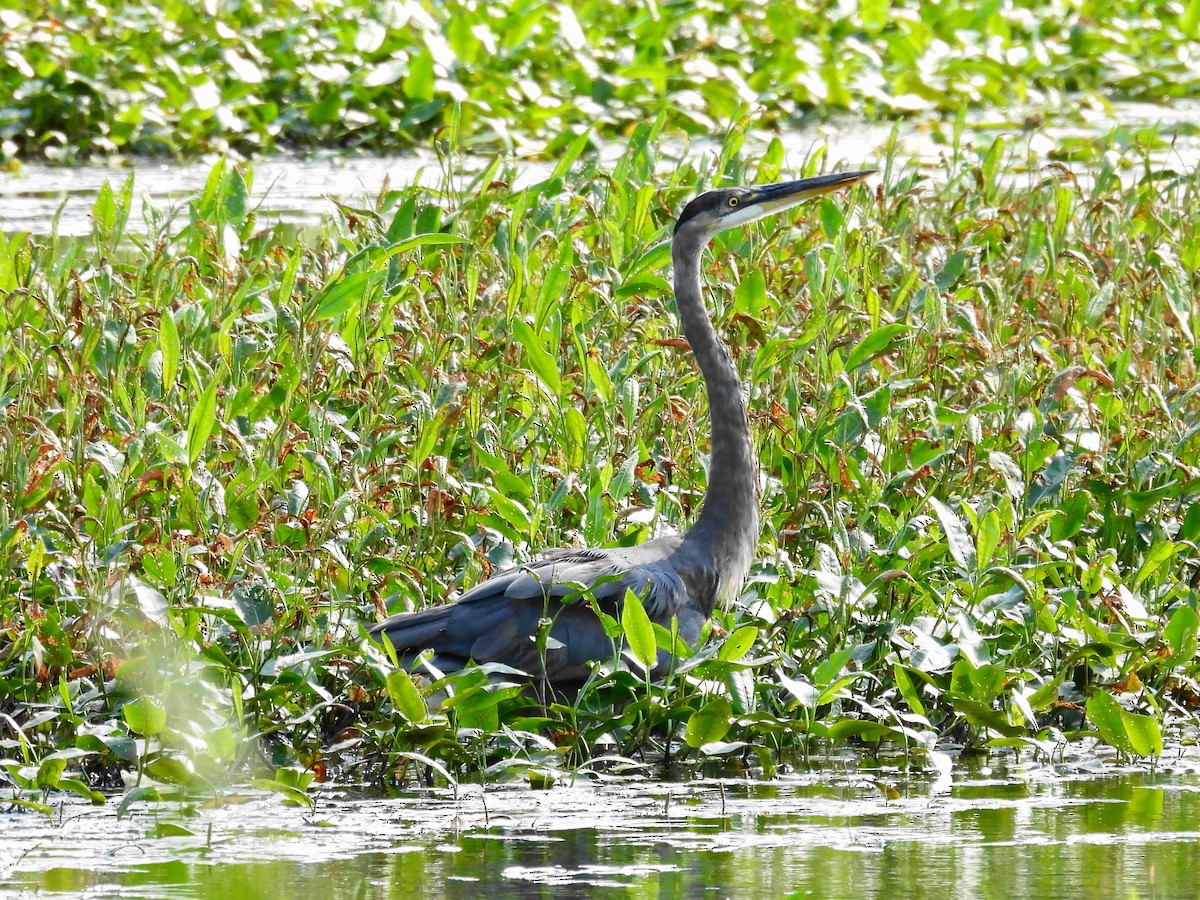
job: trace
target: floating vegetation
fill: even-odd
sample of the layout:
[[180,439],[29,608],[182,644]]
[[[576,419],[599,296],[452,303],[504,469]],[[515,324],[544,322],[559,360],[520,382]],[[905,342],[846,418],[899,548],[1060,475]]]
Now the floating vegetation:
[[974,109],[1024,109],[1034,122],[1042,109],[1102,107],[1111,100],[1163,101],[1196,96],[1200,88],[1195,42],[1200,35],[1200,3],[961,3],[922,1],[802,5],[781,0],[667,3],[485,3],[352,0],[266,3],[100,2],[53,2],[0,9],[4,65],[0,66],[0,139],[4,156],[73,159],[128,153],[178,155],[328,148],[395,153],[449,126],[468,151],[518,150],[555,156],[580,132],[610,140],[661,114],[675,133],[710,134],[748,108],[762,108],[768,125],[792,126],[802,118],[847,112],[879,118]]
[[[0,485],[0,769],[19,802],[40,809],[55,789],[95,799],[124,788],[122,803],[214,793],[247,778],[299,804],[315,782],[518,780],[548,787],[580,774],[710,765],[763,773],[833,745],[903,753],[941,768],[946,746],[965,753],[992,748],[1050,758],[1072,742],[1096,740],[1132,759],[1194,737],[1197,686],[1198,392],[1195,324],[1197,179],[1151,169],[1097,163],[1086,180],[1057,165],[1018,185],[1002,177],[1003,141],[977,151],[958,144],[937,186],[882,158],[880,183],[715,241],[706,266],[715,317],[746,383],[765,478],[760,559],[743,594],[695,648],[625,617],[632,654],[598,670],[579,696],[538,706],[516,682],[475,670],[441,681],[400,673],[364,630],[385,613],[441,602],[540,547],[634,542],[689,521],[705,482],[703,385],[677,335],[660,239],[681,204],[705,185],[776,180],[784,169],[780,143],[748,160],[735,130],[719,155],[656,177],[657,126],[640,125],[611,171],[601,171],[578,137],[546,180],[514,192],[499,161],[466,186],[386,188],[361,206],[339,205],[310,244],[258,224],[249,199],[253,170],[217,163],[205,188],[173,214],[149,209],[144,237],[126,233],[135,185],[129,180],[99,193],[91,240],[54,242],[13,234],[0,243]],[[649,684],[637,662],[658,644],[676,649],[681,662],[666,680]]]

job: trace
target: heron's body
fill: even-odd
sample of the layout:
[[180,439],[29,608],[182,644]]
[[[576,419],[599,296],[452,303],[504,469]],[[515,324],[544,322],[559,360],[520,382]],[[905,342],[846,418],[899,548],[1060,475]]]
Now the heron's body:
[[[758,537],[757,468],[742,385],[728,352],[714,330],[702,299],[699,262],[704,248],[715,234],[868,177],[870,171],[837,174],[772,185],[711,191],[693,200],[680,215],[672,242],[674,285],[680,323],[706,383],[712,431],[708,482],[702,509],[695,523],[684,534],[658,538],[634,547],[551,551],[522,566],[501,573],[469,590],[453,603],[388,618],[372,628],[372,634],[387,636],[405,665],[412,665],[423,650],[433,649],[432,664],[441,671],[458,670],[469,661],[502,663],[559,687],[585,681],[593,661],[612,659],[619,648],[589,604],[595,603],[609,615],[618,616],[627,589],[640,596],[650,619],[670,629],[674,619],[681,639],[693,646],[717,603],[730,600],[739,589],[753,559]],[[550,619],[549,642],[538,643],[539,622]],[[666,669],[671,657],[660,651],[657,670]]]

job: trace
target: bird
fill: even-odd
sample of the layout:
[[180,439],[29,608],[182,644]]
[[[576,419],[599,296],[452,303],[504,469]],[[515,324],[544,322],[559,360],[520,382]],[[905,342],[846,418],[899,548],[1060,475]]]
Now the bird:
[[[876,170],[858,170],[768,184],[711,189],[690,201],[678,216],[670,243],[677,316],[706,388],[711,428],[707,485],[698,516],[687,530],[626,547],[551,550],[486,579],[450,603],[392,615],[369,628],[372,638],[390,641],[402,666],[413,669],[426,661],[434,675],[462,670],[471,662],[512,674],[512,669],[546,689],[577,692],[599,662],[615,660],[623,647],[622,637],[610,637],[593,605],[618,620],[628,590],[639,597],[650,620],[676,632],[689,647],[695,647],[715,607],[736,597],[754,559],[759,537],[758,472],[744,389],[729,351],[714,328],[702,296],[701,256],[713,237],[728,229],[741,226],[869,178]],[[661,648],[649,674],[656,679],[670,671],[674,657]]]

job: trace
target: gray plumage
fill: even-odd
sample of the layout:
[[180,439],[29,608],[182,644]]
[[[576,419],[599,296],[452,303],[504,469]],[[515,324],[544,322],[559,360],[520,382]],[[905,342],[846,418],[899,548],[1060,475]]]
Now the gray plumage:
[[[627,589],[639,595],[651,620],[669,629],[674,618],[681,639],[693,646],[717,603],[728,602],[736,595],[751,564],[759,535],[757,470],[743,389],[728,351],[715,332],[701,296],[700,263],[703,250],[714,235],[866,178],[871,170],[822,176],[770,185],[713,190],[687,204],[677,222],[672,241],[674,287],[680,324],[705,381],[711,421],[711,448],[707,487],[699,517],[684,534],[655,539],[635,547],[549,551],[527,564],[502,572],[474,587],[450,604],[391,616],[370,629],[393,643],[403,664],[411,667],[422,650],[433,649],[432,664],[441,671],[457,671],[470,660],[505,664],[558,687],[577,685],[587,678],[593,661],[613,659],[620,648],[605,632],[590,602],[617,618]],[[534,638],[544,617],[553,620],[544,661]],[[668,654],[660,652],[655,674],[661,674],[672,663]]]

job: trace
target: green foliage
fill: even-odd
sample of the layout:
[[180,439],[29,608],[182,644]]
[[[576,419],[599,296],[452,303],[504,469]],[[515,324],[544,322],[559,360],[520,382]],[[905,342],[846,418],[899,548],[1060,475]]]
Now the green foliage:
[[[596,135],[611,138],[661,116],[672,131],[706,135],[750,107],[766,110],[766,125],[793,123],[808,115],[850,110],[881,118],[982,107],[1086,110],[1115,97],[1152,102],[1195,96],[1199,85],[1189,54],[1197,33],[1197,4],[1065,3],[964,4],[916,0],[895,4],[798,5],[784,0],[650,4],[593,0],[572,4],[430,1],[397,6],[361,0],[271,3],[93,2],[85,5],[54,0],[40,4],[16,4],[0,13],[6,63],[0,67],[0,127],[5,155],[64,158],[134,152],[185,155],[232,150],[248,153],[329,147],[391,151],[452,134],[468,148],[495,150],[548,141],[546,158],[563,160],[557,179]],[[124,206],[106,194],[97,205],[96,226],[106,234],[120,234],[112,215]],[[820,203],[815,215],[831,239],[840,230],[842,213],[833,201]],[[980,170],[991,184],[1005,153],[1000,142]],[[941,288],[967,260],[950,256],[937,284]]]
[[[519,778],[547,787],[572,773],[737,756],[765,770],[827,742],[929,751],[940,741],[1051,752],[1061,742],[1095,736],[1127,755],[1158,755],[1199,707],[1195,565],[1200,528],[1200,399],[1188,305],[1197,293],[1196,269],[1182,264],[1200,209],[1196,180],[1159,173],[1038,181],[1022,189],[985,180],[994,150],[957,151],[936,189],[884,159],[885,189],[838,196],[839,216],[813,214],[719,236],[706,266],[715,317],[746,380],[765,479],[761,560],[743,594],[694,648],[648,620],[636,598],[596,612],[627,661],[676,657],[668,676],[653,683],[613,655],[575,697],[534,696],[503,667],[407,676],[362,630],[382,613],[434,605],[542,548],[594,541],[626,545],[692,520],[705,485],[704,387],[677,335],[658,246],[673,210],[705,183],[754,179],[736,132],[718,158],[659,179],[654,123],[639,126],[607,179],[594,156],[523,190],[498,162],[469,185],[390,189],[362,208],[339,207],[310,244],[257,224],[246,199],[252,174],[221,163],[174,221],[150,215],[150,235],[55,245],[16,235],[0,246],[0,399],[0,546],[0,772],[27,806],[43,808],[47,792],[112,790],[137,773],[120,806],[216,794],[230,781],[253,780],[297,803],[320,778],[373,782]],[[113,230],[127,217],[132,187],[105,194],[98,216]]]

